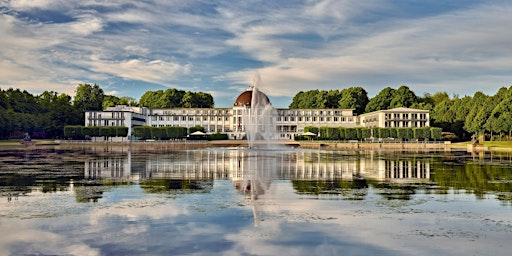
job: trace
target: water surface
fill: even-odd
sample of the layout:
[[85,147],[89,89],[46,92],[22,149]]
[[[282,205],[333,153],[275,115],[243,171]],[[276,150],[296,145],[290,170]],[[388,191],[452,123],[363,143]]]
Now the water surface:
[[332,151],[291,149],[273,150],[251,150],[239,148],[224,148],[185,150],[141,150],[125,147],[93,147],[67,148],[51,148],[20,150],[0,150],[0,225],[2,232],[0,255],[282,255],[441,255],[509,255],[512,248],[512,155],[507,153],[425,152],[358,151]]

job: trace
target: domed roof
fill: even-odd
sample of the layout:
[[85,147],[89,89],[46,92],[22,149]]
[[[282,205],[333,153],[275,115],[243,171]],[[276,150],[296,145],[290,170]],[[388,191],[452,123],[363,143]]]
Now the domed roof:
[[[252,103],[253,94],[254,90],[252,86],[248,89],[248,90],[240,94],[237,98],[234,104],[235,107],[243,107],[243,106],[247,107],[251,107]],[[258,90],[255,90],[258,94],[260,100],[260,104],[270,104],[270,101],[266,94]]]

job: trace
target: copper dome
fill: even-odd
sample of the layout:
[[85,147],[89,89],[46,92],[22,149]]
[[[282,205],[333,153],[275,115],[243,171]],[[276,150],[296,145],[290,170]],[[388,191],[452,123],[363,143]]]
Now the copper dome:
[[[252,87],[246,91],[240,94],[237,98],[234,104],[235,107],[241,107],[245,106],[247,107],[251,107],[252,101],[253,91]],[[266,94],[263,93],[263,92],[256,90],[259,95],[262,96],[263,96],[262,99],[264,104],[270,104],[270,101]]]

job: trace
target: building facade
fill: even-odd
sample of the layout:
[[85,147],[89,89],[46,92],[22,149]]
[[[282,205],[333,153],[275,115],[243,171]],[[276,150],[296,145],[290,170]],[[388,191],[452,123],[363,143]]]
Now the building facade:
[[379,127],[380,128],[400,128],[413,127],[411,128],[429,127],[430,125],[429,119],[430,119],[428,110],[423,110],[400,107],[387,110],[382,110],[376,111],[369,113],[363,114],[359,116],[359,122],[362,127],[373,128]]
[[[245,137],[247,122],[246,116],[261,110],[253,104],[253,92],[251,88],[239,95],[232,108],[179,108],[151,109],[143,107],[120,106],[110,107],[103,111],[86,111],[85,116],[85,126],[124,126],[129,128],[128,137],[133,139],[132,132],[133,127],[140,126],[163,127],[169,126],[184,127],[188,128],[198,126],[203,127],[208,134],[220,133],[227,134],[229,139],[241,139]],[[406,108],[398,108],[377,111],[356,116],[353,109],[304,109],[272,108],[267,120],[271,119],[270,124],[275,127],[278,139],[293,139],[295,135],[300,135],[304,133],[304,128],[312,126],[317,127],[338,127],[355,128],[360,127],[373,128],[378,127],[382,128],[389,127],[429,127],[429,111]],[[261,96],[263,103],[270,105],[268,98],[264,93],[256,92]]]

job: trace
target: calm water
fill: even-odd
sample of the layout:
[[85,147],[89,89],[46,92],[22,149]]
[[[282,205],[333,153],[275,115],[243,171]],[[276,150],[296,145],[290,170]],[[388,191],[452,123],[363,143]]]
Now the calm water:
[[379,151],[330,151],[287,149],[272,151],[224,148],[178,151],[169,150],[151,151],[109,147],[57,148],[31,150],[0,150],[0,255],[509,255],[512,248],[512,154],[451,152],[424,153]]

